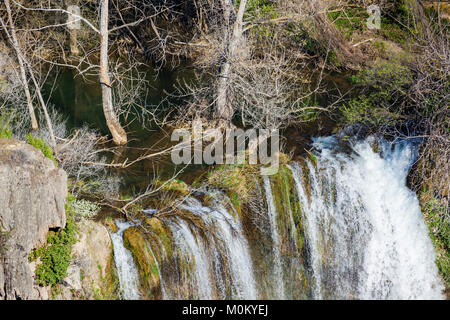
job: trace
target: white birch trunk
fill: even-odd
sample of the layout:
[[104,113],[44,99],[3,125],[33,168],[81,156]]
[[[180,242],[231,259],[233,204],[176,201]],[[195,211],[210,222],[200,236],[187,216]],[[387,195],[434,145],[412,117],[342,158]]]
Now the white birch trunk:
[[127,143],[127,136],[125,131],[122,127],[115,112],[113,107],[111,83],[109,75],[108,56],[108,22],[109,18],[108,7],[109,0],[101,0],[100,3],[100,71],[99,76],[102,89],[102,103],[107,125],[112,135],[114,143],[117,145],[122,145]]

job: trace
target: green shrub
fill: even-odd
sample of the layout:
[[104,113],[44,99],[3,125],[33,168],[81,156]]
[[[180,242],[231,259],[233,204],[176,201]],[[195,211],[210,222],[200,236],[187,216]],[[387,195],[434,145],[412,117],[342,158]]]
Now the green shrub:
[[358,30],[363,31],[366,27],[366,23],[368,16],[366,10],[359,8],[352,8],[346,10],[330,12],[327,13],[327,18],[335,24],[337,28],[343,32],[347,38],[350,38],[354,32]]
[[350,77],[351,82],[358,85],[361,89],[360,95],[354,98],[341,107],[341,112],[348,123],[352,123],[362,122],[374,125],[392,125],[405,114],[400,102],[404,99],[409,88],[413,82],[413,77],[411,71],[406,67],[395,61],[389,61],[380,63],[372,68],[366,69]]
[[100,208],[98,204],[91,202],[87,200],[82,199],[80,200],[75,200],[71,202],[72,209],[75,219],[75,220],[88,219],[89,219],[95,216],[100,210]]
[[35,277],[38,285],[47,286],[49,285],[54,286],[59,283],[66,275],[71,256],[71,247],[76,241],[76,227],[74,219],[74,211],[72,205],[75,200],[74,196],[68,196],[66,203],[66,213],[67,219],[65,228],[57,232],[50,231],[47,237],[47,241],[45,245],[35,250],[30,253],[29,260],[33,261],[39,258],[40,262],[35,271]]
[[39,138],[35,137],[30,134],[26,134],[27,143],[40,150],[44,155],[45,156],[51,160],[57,165],[57,163],[55,159],[53,154],[53,150],[51,148],[46,142]]

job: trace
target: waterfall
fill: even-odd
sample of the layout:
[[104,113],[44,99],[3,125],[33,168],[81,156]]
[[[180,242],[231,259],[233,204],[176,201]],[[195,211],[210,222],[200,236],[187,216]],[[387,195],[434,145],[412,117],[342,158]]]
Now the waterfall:
[[285,299],[284,285],[283,280],[283,274],[281,257],[280,248],[280,242],[277,228],[277,224],[276,217],[277,213],[275,207],[269,178],[266,175],[263,179],[264,186],[268,208],[268,212],[270,224],[271,234],[272,239],[273,243],[273,249],[274,259],[273,263],[274,269],[274,280],[273,282],[277,296],[276,299]]
[[209,218],[209,225],[215,225],[218,231],[218,236],[221,241],[227,255],[230,266],[229,269],[234,291],[233,296],[237,299],[257,299],[257,295],[255,285],[255,281],[253,275],[253,270],[247,241],[243,234],[242,228],[239,222],[236,222],[223,205],[216,203],[216,210],[211,210]]
[[[306,235],[309,247],[311,261],[313,284],[312,283],[313,291],[313,297],[316,299],[322,299],[321,292],[320,265],[320,251],[319,251],[317,235],[318,235],[316,219],[315,214],[319,212],[316,208],[312,209],[309,203],[306,192],[302,183],[301,178],[303,174],[300,166],[298,163],[294,163],[288,166],[292,173],[296,189],[301,205],[302,218],[304,219],[306,226]],[[316,200],[313,204],[319,204]]]
[[176,246],[184,253],[186,261],[194,265],[195,283],[190,286],[197,289],[197,298],[200,299],[209,300],[213,299],[213,291],[211,282],[207,255],[203,243],[200,239],[196,239],[194,235],[185,221],[179,218],[177,222],[177,227],[174,227],[175,239]]
[[[149,249],[158,270],[163,299],[432,299],[443,299],[443,286],[435,262],[436,257],[416,194],[407,188],[407,174],[416,157],[418,145],[413,139],[392,143],[372,137],[363,140],[333,136],[314,139],[314,154],[281,168],[277,177],[262,177],[261,185],[256,186],[258,197],[248,208],[242,202],[238,212],[224,191],[197,190],[196,197],[185,197],[176,204],[175,214],[159,218],[164,232],[151,234],[159,241],[152,241],[156,255]],[[118,269],[121,290],[125,299],[139,299],[138,274],[129,251],[123,247],[123,231],[132,224],[118,221],[119,231],[111,235],[114,245],[114,258]]]
[[[317,163],[308,162],[304,172],[298,163],[291,166],[297,191],[302,205],[314,282],[314,298],[322,298],[343,299],[347,298],[370,299],[436,299],[443,298],[442,291],[443,287],[435,263],[435,253],[422,215],[417,197],[406,185],[406,179],[409,168],[415,160],[416,147],[413,142],[404,141],[393,144],[369,138],[364,141],[352,142],[345,147],[335,136],[315,139],[314,146],[317,151]],[[372,149],[378,145],[379,154]],[[307,186],[309,186],[309,198],[307,194]]]
[[193,256],[194,268],[197,281],[198,294],[200,298],[213,299],[213,292],[216,292],[216,298],[226,298],[226,287],[231,290],[229,298],[238,299],[257,299],[257,294],[248,244],[239,221],[234,218],[220,201],[230,201],[221,194],[217,192],[211,195],[216,199],[210,206],[203,206],[200,201],[193,198],[187,199],[181,208],[190,212],[201,218],[208,230],[209,254],[207,254],[207,245],[201,237],[194,238],[185,221],[180,221],[180,227],[177,232],[180,236],[176,246],[181,246],[185,243],[183,250],[184,254]]
[[154,262],[158,273],[160,275],[160,279],[161,295],[162,300],[166,299],[167,295],[164,281],[161,275],[161,269],[160,269],[158,261],[151,247],[152,246],[148,246],[149,251],[152,256]]
[[117,220],[115,222],[118,229],[116,233],[111,233],[111,238],[113,245],[114,257],[114,261],[117,269],[121,292],[124,300],[135,300],[140,298],[139,285],[139,277],[137,269],[134,263],[132,255],[130,251],[124,247],[123,240],[123,232],[134,224]]

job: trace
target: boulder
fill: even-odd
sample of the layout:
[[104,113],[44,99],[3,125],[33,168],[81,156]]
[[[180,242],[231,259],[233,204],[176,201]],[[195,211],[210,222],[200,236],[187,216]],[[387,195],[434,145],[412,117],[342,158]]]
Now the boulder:
[[33,249],[45,244],[48,230],[57,230],[64,227],[66,223],[65,204],[67,193],[67,176],[64,170],[57,168],[54,162],[44,156],[41,151],[25,143],[9,139],[0,139],[0,293],[0,299],[37,299],[42,297],[34,287],[33,267],[28,261],[28,255]]

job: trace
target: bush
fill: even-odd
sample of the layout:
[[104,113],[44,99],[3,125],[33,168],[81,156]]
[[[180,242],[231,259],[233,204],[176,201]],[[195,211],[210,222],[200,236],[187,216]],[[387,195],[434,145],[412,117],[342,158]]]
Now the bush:
[[67,270],[71,256],[71,247],[76,241],[76,227],[74,219],[74,211],[72,206],[75,199],[73,196],[68,196],[66,204],[66,210],[67,220],[65,228],[57,232],[50,231],[47,237],[47,241],[45,245],[31,252],[29,259],[31,261],[35,260],[39,257],[40,261],[35,271],[35,277],[38,285],[46,286],[50,285],[53,286],[61,282],[62,279],[66,276]]
[[57,163],[54,157],[53,152],[53,151],[49,145],[41,139],[33,136],[30,134],[26,134],[27,143],[40,150],[44,155],[45,156],[51,160],[57,165]]
[[363,122],[373,125],[392,125],[405,114],[403,108],[402,102],[405,98],[406,94],[413,82],[413,77],[411,71],[406,67],[395,61],[381,63],[372,68],[363,70],[357,74],[350,77],[351,82],[360,86],[362,93],[341,107],[341,111],[347,122],[351,124],[359,122]]
[[82,199],[80,200],[75,200],[71,202],[71,204],[75,220],[87,219],[91,218],[97,214],[99,212],[100,208],[96,203],[91,202],[87,200]]

